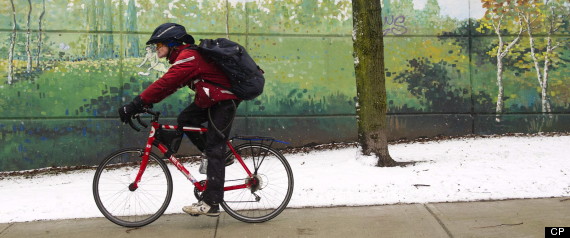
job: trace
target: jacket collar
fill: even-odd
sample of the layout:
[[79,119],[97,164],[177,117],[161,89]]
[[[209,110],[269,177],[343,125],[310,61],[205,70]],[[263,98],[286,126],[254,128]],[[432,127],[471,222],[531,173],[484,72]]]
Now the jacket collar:
[[169,63],[172,64],[175,62],[176,62],[176,60],[181,51],[187,47],[189,46],[187,45],[181,45],[172,49],[169,56]]

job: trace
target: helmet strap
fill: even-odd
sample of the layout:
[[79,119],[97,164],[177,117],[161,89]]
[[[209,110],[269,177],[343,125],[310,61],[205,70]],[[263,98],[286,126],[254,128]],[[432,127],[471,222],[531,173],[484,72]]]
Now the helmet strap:
[[168,49],[168,51],[166,59],[169,60],[170,58],[171,52],[172,54],[173,48],[171,47],[167,47]]

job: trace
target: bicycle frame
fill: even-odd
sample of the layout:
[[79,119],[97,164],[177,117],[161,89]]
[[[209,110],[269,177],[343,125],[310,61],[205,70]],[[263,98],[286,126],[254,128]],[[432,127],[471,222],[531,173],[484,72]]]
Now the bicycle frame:
[[[138,183],[140,182],[148,164],[149,158],[155,139],[156,139],[155,134],[158,129],[177,130],[179,126],[158,124],[158,122],[152,121],[152,125],[142,158],[141,165],[134,181],[129,188],[133,190],[138,188]],[[194,178],[190,172],[184,167],[174,155],[170,155],[168,159],[179,171],[183,173],[188,180],[202,193],[207,188],[207,183],[203,184]],[[242,167],[243,167],[249,178],[253,177],[252,173],[245,164],[241,156],[237,153],[229,140],[226,143],[226,144]],[[224,187],[224,191],[249,188],[252,184],[252,181],[243,184],[226,187]],[[192,127],[182,127],[183,131],[204,133],[208,130],[206,128]],[[160,143],[156,146],[162,154],[167,155],[168,149],[164,144]]]

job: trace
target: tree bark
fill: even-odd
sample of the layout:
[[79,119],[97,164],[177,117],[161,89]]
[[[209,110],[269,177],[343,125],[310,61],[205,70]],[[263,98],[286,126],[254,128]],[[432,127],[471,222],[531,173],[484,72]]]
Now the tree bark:
[[358,139],[362,147],[363,154],[368,155],[373,154],[378,158],[377,167],[394,166],[398,164],[391,158],[388,150],[387,137],[387,122],[386,118],[387,108],[387,100],[386,96],[383,39],[380,1],[360,0],[353,0],[353,42],[355,61],[355,68],[357,91],[358,103],[356,107],[358,126]]

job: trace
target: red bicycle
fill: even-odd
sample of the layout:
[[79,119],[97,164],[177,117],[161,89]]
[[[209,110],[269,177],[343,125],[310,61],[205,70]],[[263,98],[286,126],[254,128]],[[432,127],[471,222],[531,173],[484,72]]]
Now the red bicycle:
[[[150,133],[145,148],[127,148],[116,151],[103,160],[96,170],[93,182],[93,194],[98,208],[107,219],[119,225],[127,227],[140,227],[152,223],[162,215],[169,205],[172,196],[173,186],[171,174],[165,161],[170,161],[194,186],[194,194],[198,200],[207,186],[206,181],[199,181],[195,179],[168,147],[168,142],[156,135],[178,131],[178,126],[158,124],[160,113],[148,110],[145,112],[152,115]],[[269,137],[253,136],[237,136],[227,141],[229,150],[226,154],[226,167],[224,200],[221,204],[223,210],[236,219],[245,222],[255,223],[268,221],[281,213],[286,207],[292,196],[294,182],[291,168],[284,156],[272,147],[274,142],[282,142]],[[183,127],[183,131],[206,132],[207,128]],[[163,160],[151,150],[154,145],[165,156]],[[233,140],[246,141],[236,147],[232,145]],[[142,126],[147,127],[137,114],[136,119]],[[130,120],[129,125],[134,129],[140,131]]]

